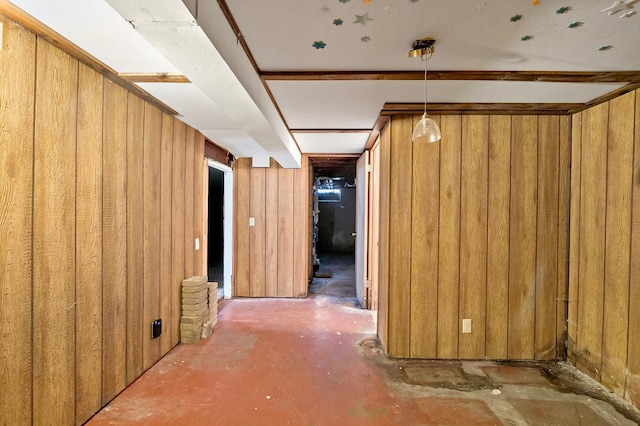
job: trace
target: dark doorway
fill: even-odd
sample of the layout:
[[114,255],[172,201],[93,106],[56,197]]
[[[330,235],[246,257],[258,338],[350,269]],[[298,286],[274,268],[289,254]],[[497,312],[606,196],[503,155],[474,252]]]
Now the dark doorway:
[[314,276],[309,289],[311,295],[324,295],[355,299],[355,241],[354,234],[356,227],[356,158],[348,157],[333,157],[322,159],[317,158],[311,160],[314,176],[314,231]]
[[207,265],[208,277],[208,282],[217,282],[219,290],[223,288],[223,276],[224,231],[223,223],[224,215],[224,172],[209,166],[209,186],[208,209],[209,220],[208,227],[208,261]]

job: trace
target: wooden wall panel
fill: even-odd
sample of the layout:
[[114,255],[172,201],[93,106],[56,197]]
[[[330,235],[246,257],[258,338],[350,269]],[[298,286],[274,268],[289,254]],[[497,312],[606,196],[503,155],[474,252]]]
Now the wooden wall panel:
[[579,266],[580,246],[580,213],[581,187],[582,129],[582,122],[583,112],[572,115],[571,142],[571,165],[569,239],[568,313],[567,318],[567,360],[575,366],[577,355],[578,322],[579,304],[579,280],[580,270]]
[[460,237],[460,275],[459,318],[460,324],[465,318],[472,320],[472,333],[459,334],[459,358],[479,359],[485,357],[485,335],[487,252],[487,202],[488,180],[488,138],[489,116],[462,116],[462,135]]
[[[277,267],[277,292],[278,296],[289,297],[293,295],[297,295],[294,288],[294,222],[296,218],[294,215],[294,186],[295,176],[297,171],[293,169],[286,169],[278,167],[277,172],[278,177],[277,194],[278,201],[277,206],[277,239],[272,241],[268,239],[266,245],[268,250],[277,240],[277,245],[276,249],[277,259],[275,263]],[[304,228],[299,230],[304,234]]]
[[459,307],[460,211],[460,184],[461,164],[462,116],[441,116],[441,127],[442,141],[440,149],[440,188],[439,251],[438,292],[437,296],[438,304],[438,329],[437,358],[454,359],[458,357],[458,340],[459,330],[458,311]]
[[146,370],[160,358],[160,340],[151,338],[151,325],[153,321],[160,318],[160,250],[161,200],[160,185],[162,141],[162,112],[158,109],[149,104],[145,104],[143,148],[143,187],[144,193],[143,220],[143,319],[140,325],[143,339],[143,369]]
[[78,73],[78,62],[40,38],[37,43],[36,72],[36,109],[34,155],[33,280],[33,423],[38,424],[75,424],[75,269],[75,232],[76,128]]
[[30,424],[32,400],[31,389],[32,375],[32,329],[31,325],[32,307],[32,239],[33,163],[34,159],[33,144],[36,39],[34,35],[0,15],[0,21],[4,29],[4,46],[11,46],[0,51],[0,60],[4,64],[0,69],[0,119],[3,129],[0,133],[0,221],[0,291],[2,297],[2,306],[0,310],[0,374],[3,383],[0,387],[0,424]]
[[174,137],[172,157],[173,164],[172,173],[172,239],[173,243],[172,254],[172,280],[171,284],[172,298],[172,323],[171,332],[172,346],[177,344],[180,340],[180,329],[179,324],[182,311],[181,298],[181,284],[183,279],[188,278],[185,273],[186,252],[185,243],[185,190],[188,185],[185,181],[185,158],[186,132],[187,126],[181,121],[174,119]]
[[205,168],[204,159],[204,137],[200,132],[196,132],[194,139],[194,204],[194,239],[199,238],[199,248],[196,252],[194,242],[194,267],[193,274],[199,276],[207,276],[207,271],[206,262],[203,255],[205,246],[205,228],[204,230],[205,222],[203,217],[205,196],[204,189],[204,172]]
[[301,169],[295,172],[293,179],[294,187],[293,240],[293,254],[294,258],[293,271],[293,297],[306,297],[308,289],[308,282],[312,274],[311,259],[311,223],[312,199],[311,195],[312,177],[308,157],[303,155],[301,161]]
[[195,143],[196,131],[187,125],[184,145],[185,149],[184,188],[184,251],[185,255],[184,262],[184,278],[194,276],[195,271],[194,267],[195,263],[195,237],[194,210],[195,190],[194,186],[195,178]]
[[556,358],[567,360],[568,321],[568,289],[569,285],[568,276],[569,242],[569,209],[571,184],[570,180],[571,158],[571,117],[563,115],[560,119],[560,137],[558,183],[558,232],[557,251],[558,255],[557,266],[557,283],[556,342]]
[[[249,228],[250,255],[250,297],[265,297],[265,280],[266,260],[265,256],[266,250],[266,241],[265,237],[266,221],[266,169],[262,168],[251,168],[250,214],[256,225]],[[272,191],[276,188],[269,188]]]
[[390,190],[391,172],[390,168],[391,158],[391,121],[382,129],[380,136],[379,161],[380,161],[379,176],[379,223],[380,227],[379,236],[379,273],[377,333],[384,351],[389,354],[389,323],[391,319],[389,313],[389,287],[391,279],[389,272],[389,246],[391,221],[390,212]]
[[579,262],[580,272],[580,285],[579,290],[580,308],[578,318],[578,336],[577,340],[579,355],[576,361],[578,367],[596,380],[600,379],[602,359],[602,338],[605,258],[604,254],[606,206],[607,140],[608,105],[603,103],[597,107],[584,111],[582,137],[582,165],[580,215],[581,213],[580,234],[587,237],[581,241]]
[[538,121],[538,169],[537,226],[535,307],[535,347],[534,358],[540,360],[548,360],[557,359],[556,352],[556,339],[557,307],[555,303],[547,303],[557,296],[558,278],[558,199],[559,175],[560,123],[558,116],[539,116]]
[[537,170],[537,116],[513,116],[512,120],[511,195],[510,220],[510,241],[509,312],[508,355],[510,359],[532,359],[534,355],[535,291],[536,236]]
[[[411,192],[411,227],[412,231],[411,246],[411,280],[410,293],[411,297],[410,316],[410,356],[418,358],[435,358],[437,351],[437,311],[438,260],[439,194],[440,160],[439,153],[441,144],[437,143],[419,143],[411,145],[412,153],[412,169],[411,188],[406,188],[407,192]],[[415,116],[413,126],[422,118]],[[434,118],[439,121],[439,117]]]
[[628,341],[630,249],[633,167],[635,93],[631,92],[609,102],[608,142],[607,147],[607,170],[605,242],[605,259],[603,329],[602,383],[619,395],[624,395],[626,375]]
[[[279,244],[285,241],[279,241],[279,235],[278,230],[279,218],[278,214],[279,210],[279,167],[276,161],[271,159],[270,168],[264,170],[265,174],[265,188],[272,189],[265,191],[265,221],[264,225],[265,243],[265,297],[278,297],[279,259],[287,255],[279,252]],[[291,203],[291,209],[294,205]],[[286,236],[290,238],[293,236]]]
[[413,128],[412,116],[397,116],[391,123],[390,156],[390,168],[389,209],[389,218],[393,218],[393,232],[389,232],[389,273],[390,281],[388,289],[389,291],[388,354],[393,357],[410,357],[411,269],[411,250],[412,244],[411,215],[408,211],[411,205],[412,169],[412,160],[411,139],[407,136],[412,134]]
[[103,257],[102,261],[103,275],[103,324],[102,347],[102,404],[106,404],[126,386],[126,344],[127,268],[127,199],[126,195],[127,177],[127,157],[126,132],[128,96],[126,90],[106,80],[104,86],[103,119],[103,196]]
[[144,336],[143,327],[144,273],[144,225],[143,213],[144,198],[143,175],[144,147],[143,143],[145,107],[144,101],[130,93],[128,97],[127,128],[127,271],[127,384],[131,383],[143,372],[143,340]]
[[488,255],[487,264],[486,346],[487,350],[486,357],[490,359],[506,359],[508,355],[507,348],[509,299],[508,301],[509,271],[509,235],[511,152],[511,116],[491,116],[489,126],[489,155],[488,176],[487,251]]
[[76,350],[76,422],[80,424],[89,419],[102,405],[101,373],[102,365],[102,246],[102,157],[103,77],[86,66],[80,65],[79,79],[77,135],[78,140],[77,149],[77,165],[76,204]]
[[250,297],[250,262],[251,258],[250,241],[250,232],[249,221],[251,205],[250,197],[246,195],[251,193],[251,159],[237,159],[236,166],[234,171],[235,181],[234,185],[235,199],[235,215],[234,226],[235,230],[234,263],[234,278],[235,296],[244,297]]
[[160,316],[163,322],[163,329],[160,339],[161,355],[165,354],[173,347],[173,329],[168,325],[172,323],[173,295],[173,271],[172,252],[173,248],[172,239],[172,185],[174,122],[173,117],[163,113],[162,118],[162,128],[160,178],[160,301]]

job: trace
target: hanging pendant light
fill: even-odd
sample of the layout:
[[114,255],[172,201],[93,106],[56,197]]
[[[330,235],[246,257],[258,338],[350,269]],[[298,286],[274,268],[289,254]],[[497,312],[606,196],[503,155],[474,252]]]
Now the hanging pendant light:
[[412,139],[413,143],[420,143],[425,142],[430,143],[439,141],[441,138],[440,130],[436,122],[430,118],[427,113],[427,62],[434,52],[435,39],[428,37],[415,41],[409,53],[409,57],[419,57],[425,62],[425,72],[424,85],[425,91],[424,112],[421,120],[416,125],[413,132]]

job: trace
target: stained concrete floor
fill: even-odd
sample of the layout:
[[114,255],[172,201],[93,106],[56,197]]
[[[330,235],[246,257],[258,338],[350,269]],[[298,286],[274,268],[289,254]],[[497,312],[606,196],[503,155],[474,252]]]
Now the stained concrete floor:
[[235,299],[221,302],[218,323],[209,339],[190,345],[179,345],[88,422],[90,426],[139,424],[150,425],[629,425],[640,424],[640,412],[616,397],[565,363],[500,363],[492,362],[393,360],[385,356],[376,337],[374,313],[360,309],[353,297],[331,296],[331,282],[324,282],[320,291],[305,299]]

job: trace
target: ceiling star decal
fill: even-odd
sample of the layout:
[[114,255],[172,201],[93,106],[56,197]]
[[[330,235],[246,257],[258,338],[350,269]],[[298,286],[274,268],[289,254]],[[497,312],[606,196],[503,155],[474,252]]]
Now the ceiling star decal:
[[390,13],[390,12],[392,8],[390,5],[386,5],[383,7],[383,11],[387,12],[385,13]]
[[602,12],[608,12],[608,15],[615,15],[628,9],[633,9],[635,4],[640,0],[616,0],[611,6],[602,10]]
[[522,15],[516,15],[510,18],[510,22],[516,22],[522,19]]
[[313,47],[316,49],[324,49],[326,47],[326,43],[325,43],[322,41],[316,41],[313,43]]
[[539,5],[539,0],[532,0],[532,5],[535,6]]
[[637,13],[635,10],[629,10],[620,16],[620,18],[627,18],[633,16]]
[[563,14],[568,12],[572,10],[572,7],[570,6],[565,6],[560,8],[555,11],[556,14]]
[[356,16],[356,20],[352,23],[357,24],[362,24],[364,27],[368,21],[372,21],[374,19],[369,18],[368,13],[367,13],[363,15],[354,15]]
[[412,4],[413,3],[415,3],[419,0],[410,0]]
[[579,21],[575,21],[577,22],[573,22],[568,25],[567,28],[572,29],[580,27],[583,25],[584,25],[584,23]]
[[343,20],[338,18],[339,19],[334,19],[333,24],[337,26],[341,26],[343,24]]
[[371,5],[372,0],[363,0],[363,3],[368,6]]
[[326,6],[324,7],[322,7],[321,10],[323,13],[328,13],[330,12],[330,8]]
[[360,39],[362,43],[367,43],[372,39],[368,36],[365,36]]
[[530,40],[534,38],[532,35],[526,35],[520,38],[521,41],[526,41]]
[[351,0],[339,0],[339,2],[345,4],[349,2]]
[[603,46],[602,46],[597,50],[601,51],[605,51],[609,50],[613,48],[613,46],[609,45],[605,45]]

